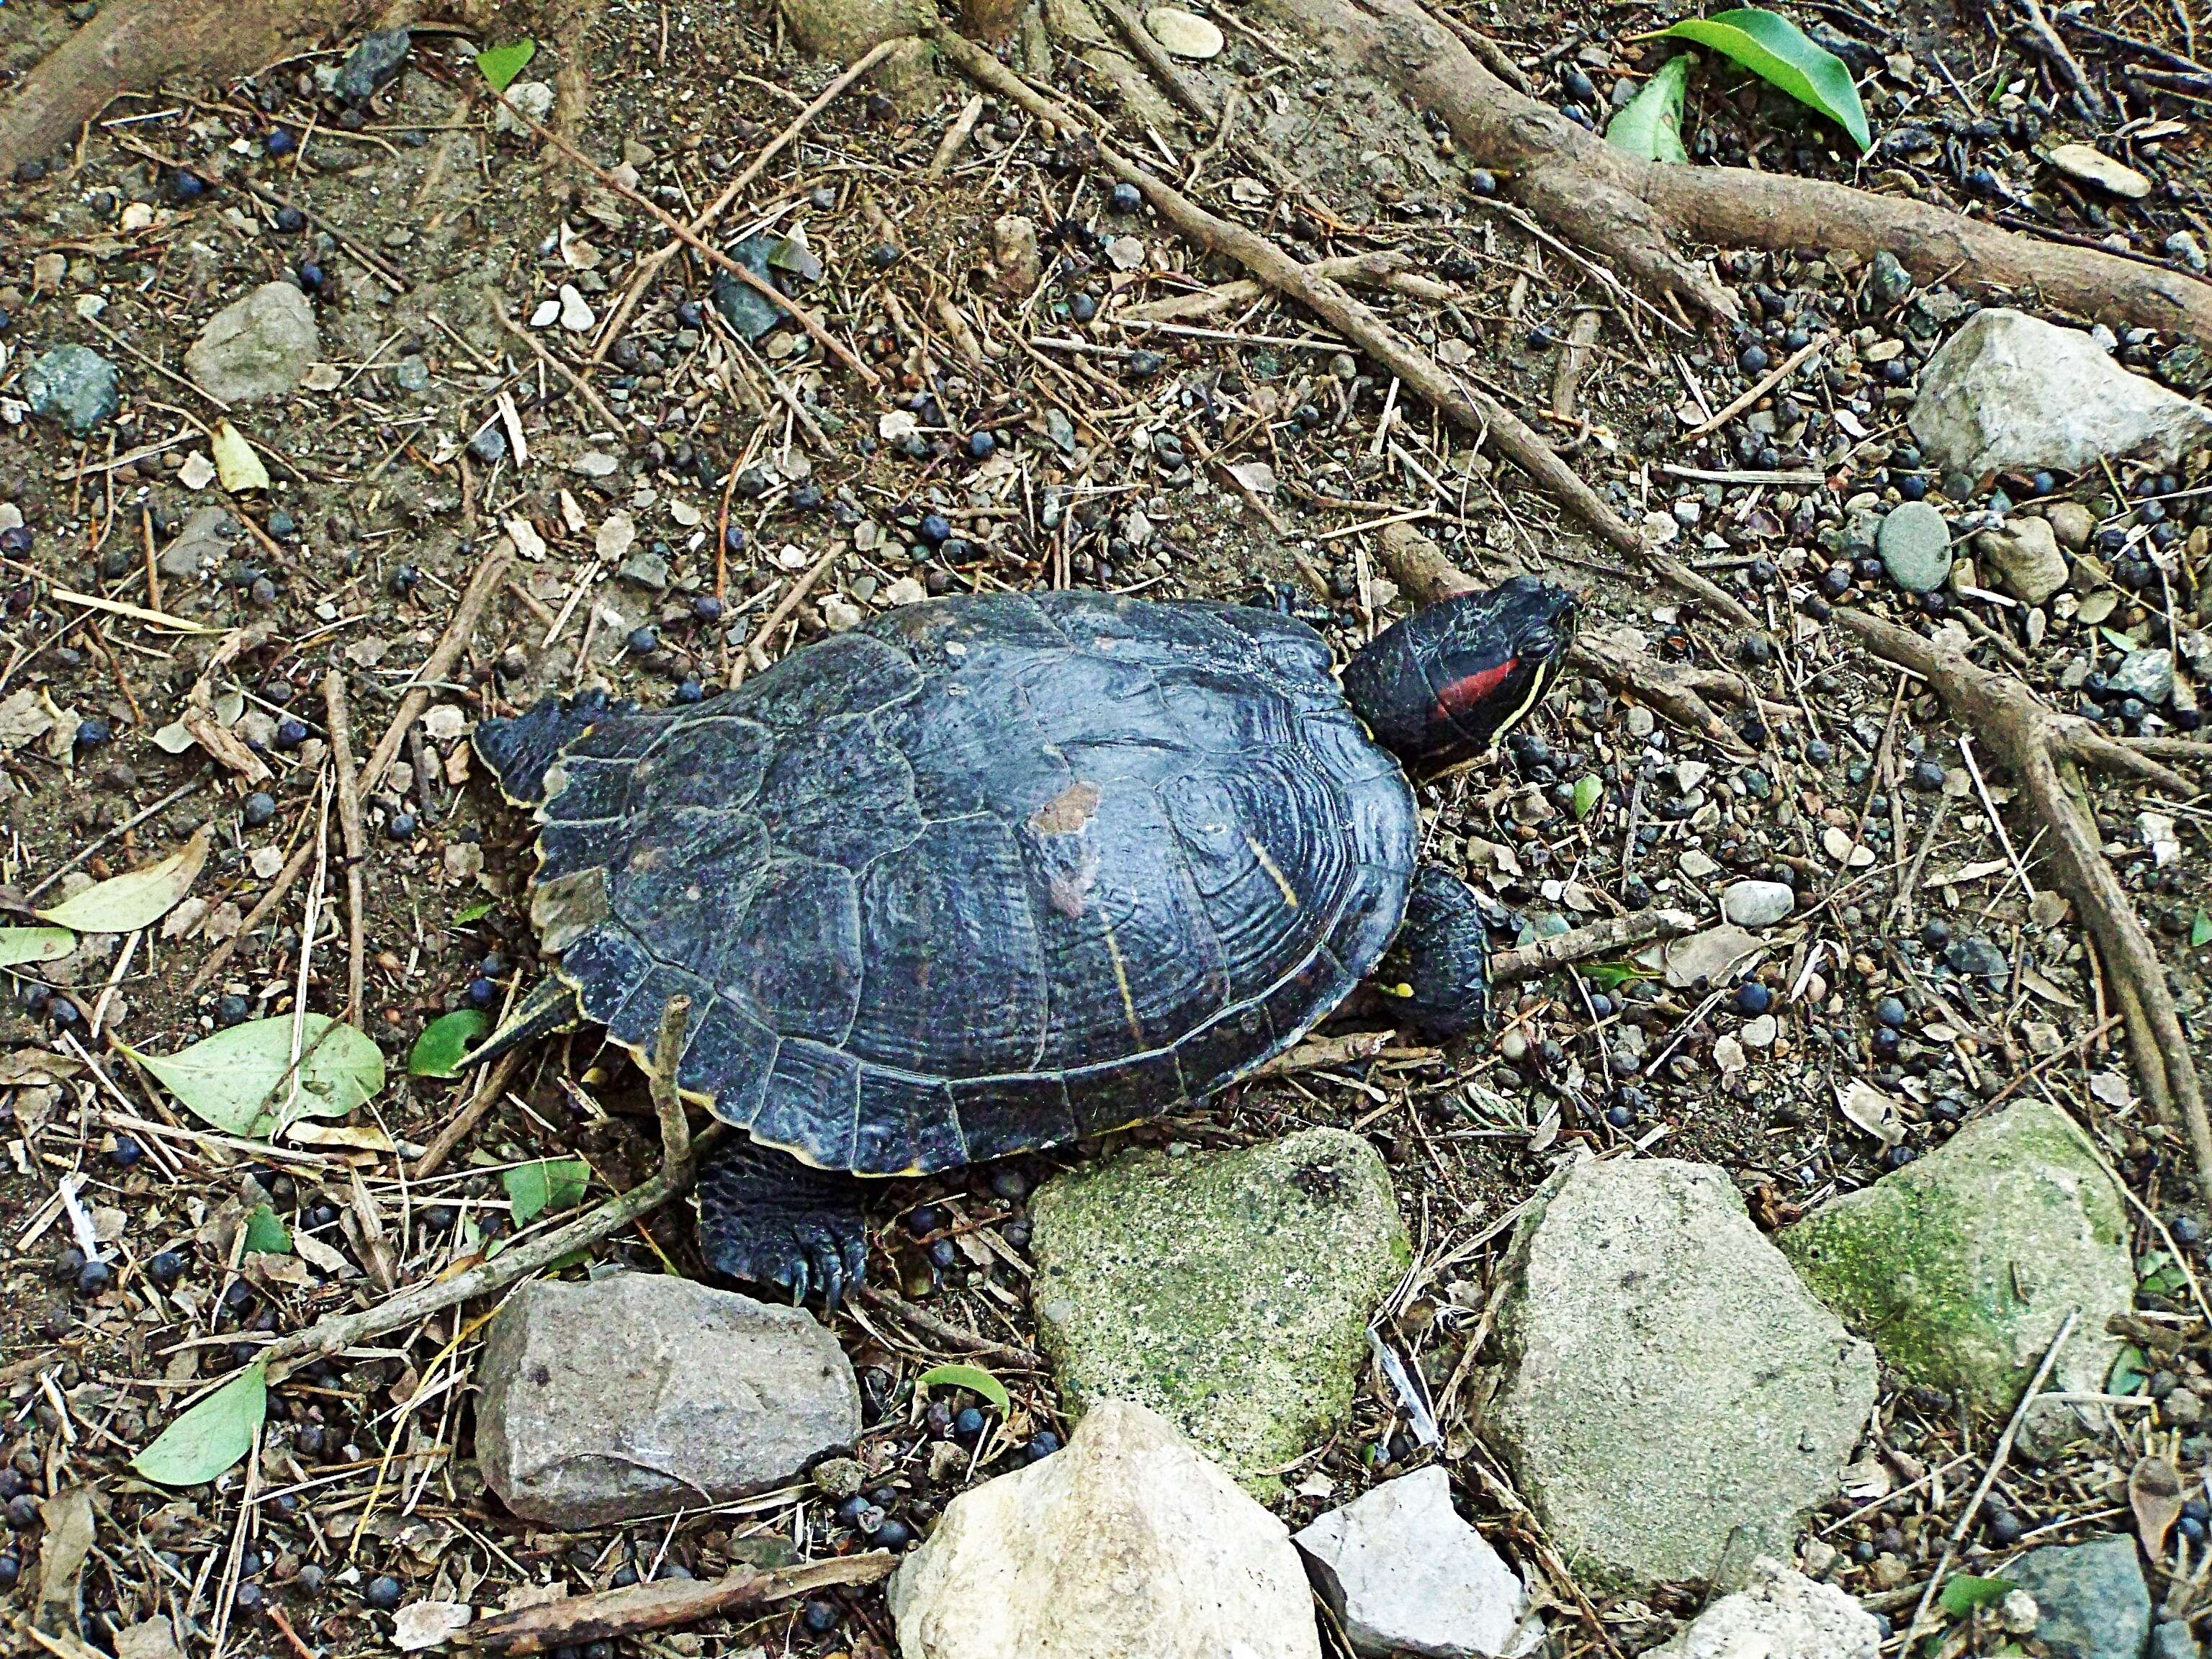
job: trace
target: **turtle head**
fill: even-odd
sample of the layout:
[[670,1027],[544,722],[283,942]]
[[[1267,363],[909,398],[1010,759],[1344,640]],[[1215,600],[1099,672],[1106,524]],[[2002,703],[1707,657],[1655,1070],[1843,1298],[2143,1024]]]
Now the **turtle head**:
[[1564,664],[1577,623],[1577,599],[1568,590],[1528,577],[1516,577],[1496,587],[1474,591],[1442,599],[1392,626],[1352,658],[1343,678],[1352,705],[1381,744],[1407,761],[1448,762],[1486,753],[1504,734],[1525,719],[1550,689]]

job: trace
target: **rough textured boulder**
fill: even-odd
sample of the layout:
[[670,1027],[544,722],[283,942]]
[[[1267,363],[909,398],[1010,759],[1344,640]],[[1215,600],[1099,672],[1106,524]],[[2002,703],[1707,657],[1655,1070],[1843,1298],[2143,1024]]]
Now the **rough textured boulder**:
[[1746,1589],[1718,1599],[1650,1659],[1879,1659],[1884,1628],[1877,1619],[1843,1590],[1810,1579],[1769,1558],[1755,1561]]
[[271,281],[216,313],[185,357],[185,368],[196,384],[215,397],[234,405],[286,396],[295,388],[319,351],[319,329],[311,303],[298,286]]
[[950,1504],[926,1544],[908,1556],[888,1586],[902,1659],[1320,1659],[1320,1644],[1306,1577],[1285,1528],[1155,1413],[1127,1401],[1097,1401],[1061,1452],[962,1493]]
[[1805,1510],[1831,1497],[1875,1401],[1874,1351],[1849,1335],[1753,1224],[1729,1176],[1711,1166],[1664,1159],[1585,1160],[1553,1177],[1522,1221],[1506,1269],[1516,1276],[1498,1324],[1505,1365],[1488,1427],[1552,1540],[1589,1581],[1639,1594],[1668,1581],[1742,1582],[1756,1556],[1788,1554]]
[[487,1482],[515,1514],[558,1527],[580,1528],[728,1499],[794,1474],[826,1449],[850,1443],[860,1431],[860,1395],[849,1363],[831,1335],[805,1310],[768,1304],[675,1277],[639,1273],[578,1284],[540,1280],[524,1286],[495,1320],[481,1366],[477,1456]]
[[2119,367],[2086,332],[2057,326],[2009,309],[1992,308],[1976,313],[1928,362],[1907,420],[1933,465],[1978,476],[1991,470],[2094,471],[2102,459],[2142,459],[2172,465],[2187,450],[2212,441],[2212,413],[2152,380]]
[[1515,1650],[1526,1598],[1521,1580],[1480,1534],[1459,1516],[1453,1504],[1449,1476],[1443,1467],[1433,1465],[1378,1486],[1349,1504],[1323,1515],[1292,1538],[1307,1559],[1313,1579],[1357,1651],[1370,1656],[1411,1655],[1421,1659],[1491,1659]]
[[1054,1178],[1033,1200],[1034,1296],[1041,1334],[1067,1402],[1079,1413],[1103,1398],[1132,1399],[1161,1413],[1260,1496],[1279,1488],[1273,1471],[1294,1460],[1346,1416],[1366,1352],[1365,1328],[1373,1308],[1408,1264],[1411,1251],[1380,1157],[1360,1138],[1323,1127],[1248,1150],[1182,1156],[1141,1151]]
[[2029,1099],[1965,1127],[1945,1146],[1860,1191],[1835,1200],[1778,1236],[1778,1243],[1820,1297],[1878,1346],[1884,1360],[1913,1382],[1959,1393],[1992,1414],[2011,1411],[2070,1308],[2080,1316],[2053,1373],[2053,1388],[2099,1393],[2122,1344],[2105,1329],[2110,1315],[2130,1310],[2136,1291],[2124,1200],[2115,1178],[2085,1134],[2059,1106]]

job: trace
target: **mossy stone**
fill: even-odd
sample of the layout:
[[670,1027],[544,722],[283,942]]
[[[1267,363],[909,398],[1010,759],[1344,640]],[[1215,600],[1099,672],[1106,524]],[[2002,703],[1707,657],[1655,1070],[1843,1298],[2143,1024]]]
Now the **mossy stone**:
[[2100,1391],[2122,1344],[2106,1331],[2108,1316],[2132,1309],[2135,1284],[2124,1201],[2117,1180],[2089,1139],[2061,1107],[2032,1099],[1965,1127],[1945,1146],[1860,1191],[1833,1200],[1775,1238],[1817,1295],[1875,1346],[1884,1361],[1914,1382],[1951,1391],[1991,1414],[2013,1410],[2069,1310],[2079,1315],[2048,1386],[2075,1393]]
[[1221,1153],[1138,1151],[1054,1178],[1033,1199],[1034,1294],[1041,1335],[1069,1408],[1079,1414],[1105,1398],[1129,1399],[1162,1413],[1258,1498],[1280,1490],[1277,1474],[1347,1417],[1367,1351],[1365,1330],[1373,1309],[1411,1263],[1410,1246],[1382,1159],[1363,1139],[1334,1128],[1315,1128],[1267,1145]]

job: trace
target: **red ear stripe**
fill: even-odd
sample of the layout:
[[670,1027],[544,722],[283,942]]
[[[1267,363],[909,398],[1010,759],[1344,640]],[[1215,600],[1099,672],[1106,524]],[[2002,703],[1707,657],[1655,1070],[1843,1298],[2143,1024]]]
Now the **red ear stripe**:
[[1447,716],[1467,710],[1490,695],[1512,673],[1517,665],[1517,657],[1452,683],[1441,689],[1437,704],[1437,713]]

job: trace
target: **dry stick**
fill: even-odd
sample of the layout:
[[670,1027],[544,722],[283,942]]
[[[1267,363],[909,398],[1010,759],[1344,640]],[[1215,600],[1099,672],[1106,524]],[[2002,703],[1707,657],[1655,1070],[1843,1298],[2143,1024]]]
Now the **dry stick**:
[[2046,54],[2057,63],[2073,89],[2080,95],[2092,118],[2101,120],[2106,113],[2106,104],[2061,37],[2052,27],[2038,0],[2021,0],[2031,32]]
[[1637,947],[1657,939],[1678,938],[1700,927],[1700,919],[1687,912],[1671,909],[1646,909],[1591,924],[1491,956],[1486,970],[1492,985],[1510,983],[1601,952]]
[[732,688],[741,677],[745,662],[749,659],[762,671],[769,665],[764,647],[844,550],[835,544],[800,576],[765,618],[732,670]]
[[[1736,690],[1732,682],[1717,684],[1693,670],[1658,661],[1616,636],[1586,629],[1579,632],[1570,651],[1569,665],[1586,670],[1618,690],[1630,692],[1675,723],[1692,731],[1731,757],[1747,760],[1754,752],[1705,700],[1705,690]],[[1418,607],[1480,586],[1453,565],[1435,543],[1407,525],[1385,526],[1377,538],[1381,562],[1404,593]]]
[[[855,82],[895,50],[898,41],[895,39],[881,41],[835,80],[755,157],[753,161],[689,227],[694,235],[703,235],[779,154],[799,138],[817,116]],[[591,361],[595,364],[602,362],[666,263],[683,250],[681,239],[670,242],[643,260],[593,349]]]
[[349,971],[346,1023],[357,1025],[361,1019],[365,980],[365,931],[364,866],[366,852],[357,773],[353,756],[350,720],[342,672],[332,668],[322,682],[328,737],[337,781],[337,792],[346,860],[346,880],[349,912]]
[[[443,635],[404,696],[394,720],[362,769],[356,787],[363,793],[373,791],[399,749],[408,729],[428,705],[433,684],[447,678],[491,597],[504,580],[508,559],[496,550],[484,558]],[[242,943],[254,933],[297,881],[313,855],[313,843],[307,842],[295,851],[234,935],[222,943],[187,983],[185,994],[188,997],[215,980]]]
[[2007,1462],[2021,1427],[2056,1363],[2061,1349],[2079,1318],[2079,1309],[2069,1310],[2051,1342],[2038,1369],[1992,1452],[1988,1468],[1951,1530],[1943,1553],[1924,1590],[1903,1640],[1908,1648],[1921,1632],[1923,1621],[1961,1541]]
[[2157,952],[2103,853],[2096,825],[2061,770],[2079,762],[2186,796],[2195,793],[2185,778],[2111,739],[2088,720],[2046,708],[2016,679],[1981,668],[1953,640],[1928,640],[1853,609],[1834,617],[1882,659],[1927,679],[1959,726],[1974,732],[1994,757],[2012,771],[2027,801],[2050,833],[2050,855],[2061,888],[2084,921],[2118,994],[2136,1073],[2156,1114],[2170,1126],[2178,1117],[2191,1143],[2202,1206],[2212,1205],[2212,1128],[2192,1054]]
[[512,1050],[502,1055],[478,1081],[477,1089],[467,1105],[441,1131],[414,1164],[410,1175],[418,1182],[435,1174],[461,1140],[466,1137],[497,1103],[525,1061],[525,1055],[520,1050]]
[[854,1292],[856,1300],[893,1316],[939,1342],[988,1358],[1012,1368],[1042,1370],[1044,1363],[1031,1351],[985,1339],[963,1329],[887,1290],[863,1287]]
[[[1403,339],[1388,322],[1332,279],[1317,276],[1260,234],[1214,216],[1140,166],[1101,143],[1097,153],[1113,171],[1136,186],[1177,231],[1206,250],[1234,258],[1267,288],[1319,314],[1434,408],[1480,439],[1486,435],[1542,489],[1618,550],[1651,565],[1678,586],[1698,598],[1739,626],[1757,631],[1760,623],[1740,602],[1671,556],[1650,547],[1638,532],[1617,515],[1551,445],[1510,410],[1478,388],[1463,389],[1431,359]],[[1073,112],[1035,90],[973,43],[940,26],[928,35],[939,52],[978,83],[1068,131],[1084,126]]]
[[1933,205],[1821,180],[1735,167],[1676,166],[1639,160],[1502,82],[1413,0],[1279,0],[1279,7],[1325,55],[1365,68],[1442,118],[1472,159],[1502,174],[1518,201],[1571,240],[1609,256],[1635,281],[1727,321],[1739,319],[1738,302],[1705,268],[1676,252],[1674,240],[1778,249],[1812,246],[1871,257],[1887,250],[1923,283],[1946,281],[1984,293],[2035,286],[2050,307],[2212,340],[2212,286],[2174,270],[2010,233]]
[[1210,98],[1176,64],[1142,22],[1118,0],[1097,0],[1098,9],[1103,10],[1138,58],[1166,88],[1176,102],[1210,127],[1218,121],[1221,114]]
[[[1337,256],[1315,261],[1307,268],[1317,276],[1328,277],[1350,286],[1383,288],[1421,301],[1440,302],[1462,297],[1455,287],[1407,270],[1412,257],[1401,250],[1386,249],[1354,256]],[[1118,325],[1142,323],[1194,322],[1245,307],[1263,297],[1266,291],[1256,281],[1241,279],[1116,310],[1107,319]]]
[[888,1550],[878,1550],[770,1570],[737,1566],[715,1581],[669,1579],[571,1597],[481,1619],[455,1633],[463,1644],[500,1647],[513,1655],[524,1655],[694,1623],[743,1608],[801,1596],[832,1586],[868,1584],[889,1576],[899,1559]]
[[[535,336],[518,324],[506,310],[503,299],[495,290],[486,289],[494,313],[503,326],[527,345],[540,362],[551,370],[572,388],[615,434],[624,432],[627,423],[612,411],[586,380],[550,352]],[[632,416],[641,425],[647,425],[641,416]]]
[[591,173],[603,185],[650,213],[686,245],[791,316],[811,338],[858,376],[872,391],[880,386],[879,376],[823,327],[819,320],[808,310],[688,228],[682,222],[520,109],[501,92],[497,95],[502,106],[536,136]]
[[[286,1335],[259,1350],[257,1358],[269,1366],[271,1382],[301,1365],[369,1338],[407,1327],[444,1310],[508,1286],[574,1251],[588,1248],[626,1229],[634,1221],[691,1188],[695,1176],[695,1151],[715,1135],[714,1127],[691,1141],[687,1122],[675,1139],[669,1138],[669,1114],[662,1110],[663,1162],[655,1176],[565,1226],[520,1243],[456,1276],[416,1285],[362,1310],[325,1318],[307,1329]],[[690,999],[678,996],[663,1012],[651,1069],[651,1082],[657,1105],[665,1091],[673,1098]]]
[[1811,358],[1825,350],[1831,338],[1824,334],[1814,338],[1702,424],[1683,435],[1677,442],[1688,446],[1719,429],[1782,383]]

